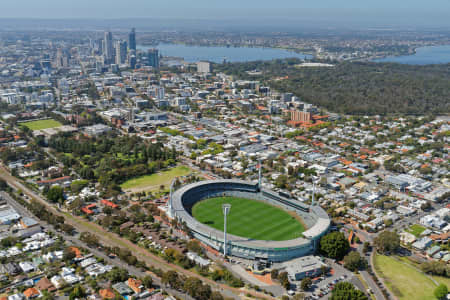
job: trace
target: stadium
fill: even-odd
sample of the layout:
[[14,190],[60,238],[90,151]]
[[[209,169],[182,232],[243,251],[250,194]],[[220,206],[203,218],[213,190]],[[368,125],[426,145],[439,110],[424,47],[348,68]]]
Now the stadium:
[[[330,219],[324,210],[318,206],[305,204],[280,193],[261,188],[259,184],[240,180],[228,180],[224,179],[203,181],[183,186],[171,194],[168,207],[170,216],[186,223],[195,238],[216,250],[229,255],[247,259],[275,262],[281,262],[311,254],[315,251],[319,240],[328,230],[330,226]],[[221,209],[222,204],[231,202],[231,209],[227,224],[226,244],[224,236]]]

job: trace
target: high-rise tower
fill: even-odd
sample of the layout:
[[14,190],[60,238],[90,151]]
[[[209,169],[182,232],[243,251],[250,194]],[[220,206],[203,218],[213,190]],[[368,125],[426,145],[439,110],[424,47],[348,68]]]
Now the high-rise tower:
[[112,63],[113,61],[114,54],[113,51],[114,51],[113,46],[113,40],[112,33],[109,31],[104,33],[104,44],[103,53],[108,63]]
[[148,62],[149,66],[150,66],[156,69],[159,69],[160,64],[159,59],[159,50],[157,49],[149,49],[148,52]]
[[116,53],[115,60],[116,64],[119,65],[123,64],[126,62],[127,54],[127,43],[124,41],[117,41],[116,44],[115,49]]
[[129,33],[128,40],[128,46],[130,50],[132,50],[136,51],[136,37],[135,28],[132,28],[131,32]]

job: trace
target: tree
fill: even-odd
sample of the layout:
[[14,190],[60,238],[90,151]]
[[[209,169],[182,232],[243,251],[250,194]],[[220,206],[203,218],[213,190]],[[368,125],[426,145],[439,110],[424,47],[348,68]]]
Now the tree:
[[320,243],[320,251],[326,256],[334,259],[341,260],[348,251],[349,251],[350,247],[349,243],[345,236],[343,232],[331,232],[321,238]]
[[278,278],[279,270],[277,269],[273,269],[271,272],[271,279],[276,280]]
[[177,271],[169,270],[163,274],[161,281],[163,285],[164,284],[167,285],[175,289],[179,289],[182,285],[181,279],[180,281]]
[[432,206],[430,202],[427,201],[427,202],[421,205],[421,209],[424,211],[425,211],[429,210]]
[[98,289],[98,283],[96,279],[92,278],[88,281],[89,286],[93,289],[96,290]]
[[312,285],[312,281],[310,277],[306,277],[302,279],[301,284],[301,286],[300,284],[302,290],[305,291],[310,289]]
[[368,300],[367,296],[361,291],[355,288],[353,284],[349,282],[340,282],[335,285],[330,298],[332,300]]
[[448,289],[446,285],[441,283],[434,291],[434,294],[435,296],[438,300],[443,299],[447,296],[448,292]]
[[194,252],[198,254],[201,254],[203,252],[202,248],[199,243],[199,242],[195,240],[192,240],[187,243],[187,249],[190,251]]
[[369,252],[370,248],[370,243],[368,242],[364,242],[363,245],[363,253],[365,253]]
[[326,265],[322,265],[321,268],[321,275],[326,275],[328,271],[328,267]]
[[195,294],[195,298],[201,300],[209,300],[211,295],[211,288],[209,285],[205,284],[201,284]]
[[80,171],[80,175],[83,179],[90,180],[94,179],[95,177],[94,170],[93,172],[92,168],[85,166]]
[[60,225],[61,230],[65,232],[67,234],[72,235],[74,233],[75,229],[72,225],[64,223]]
[[71,183],[71,189],[74,194],[79,194],[79,192],[89,184],[89,181],[85,180],[76,180]]
[[213,291],[210,296],[210,300],[222,300],[224,299],[222,295],[221,296],[220,292],[216,291]]
[[63,260],[68,261],[72,261],[76,256],[75,252],[69,247],[66,247],[63,252]]
[[49,201],[54,203],[58,203],[58,202],[62,204],[64,200],[64,195],[63,188],[55,185],[50,188],[47,194],[47,197]]
[[286,188],[288,184],[288,177],[286,175],[282,174],[283,175],[280,175],[276,178],[275,183],[276,187],[281,188]]
[[128,279],[129,275],[127,270],[115,267],[107,274],[107,278],[113,283],[122,282]]
[[290,285],[290,283],[288,277],[288,273],[286,272],[281,272],[280,274],[279,272],[278,279],[283,287],[286,289],[289,289]]
[[5,190],[9,187],[8,186],[7,182],[2,179],[0,179],[0,190]]
[[385,227],[389,227],[393,225],[393,223],[392,219],[385,219],[384,222]]
[[99,245],[98,239],[97,236],[88,232],[82,232],[80,235],[80,240],[87,244],[88,246],[95,247]]
[[143,276],[142,281],[143,285],[147,288],[151,288],[153,283],[153,280],[151,276],[148,275],[144,277]]
[[344,262],[344,267],[351,271],[355,271],[364,266],[364,261],[363,259],[357,251],[353,251],[346,255],[343,260]]
[[305,299],[305,294],[303,293],[299,293],[295,294],[292,298],[294,300],[301,300]]
[[183,288],[190,296],[195,297],[197,292],[200,288],[202,284],[201,280],[195,277],[188,277],[184,282]]
[[42,290],[42,296],[41,300],[54,300],[54,296],[46,290]]
[[13,236],[9,236],[7,237],[6,237],[0,241],[0,245],[4,248],[8,248],[13,246],[17,243],[18,239],[18,238]]
[[85,291],[81,285],[76,285],[72,290],[71,294],[70,292],[69,300],[80,299],[84,298],[86,295]]
[[400,240],[398,234],[395,232],[393,232],[386,230],[382,232],[374,239],[374,244],[379,252],[384,254],[388,254],[397,250],[400,245]]
[[430,274],[449,277],[450,275],[450,267],[444,262],[440,261],[436,261],[432,260],[434,261],[429,261],[421,264],[420,266],[423,272]]

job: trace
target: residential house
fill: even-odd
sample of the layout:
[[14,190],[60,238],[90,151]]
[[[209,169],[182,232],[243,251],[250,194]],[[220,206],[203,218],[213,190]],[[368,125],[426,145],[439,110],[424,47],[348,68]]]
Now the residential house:
[[32,299],[36,298],[40,296],[40,292],[35,288],[31,287],[31,288],[26,289],[23,293],[26,299]]
[[47,277],[43,277],[36,283],[35,287],[40,291],[45,291],[52,292],[56,290],[55,286],[53,285]]
[[131,278],[130,277],[127,281],[127,284],[129,288],[130,288],[137,294],[141,293],[144,288],[143,284],[142,286],[142,281],[137,279]]

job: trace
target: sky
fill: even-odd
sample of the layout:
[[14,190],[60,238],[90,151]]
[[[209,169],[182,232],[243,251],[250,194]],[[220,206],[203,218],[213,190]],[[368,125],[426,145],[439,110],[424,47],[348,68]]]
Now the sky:
[[421,25],[450,27],[450,0],[335,0],[187,0],[45,0],[1,0],[0,18],[53,18],[57,19],[74,18],[114,19],[123,18],[157,18],[226,20],[235,19],[260,22],[277,20],[278,21],[318,21],[342,23],[362,23],[378,25],[392,25],[399,24],[409,26]]

